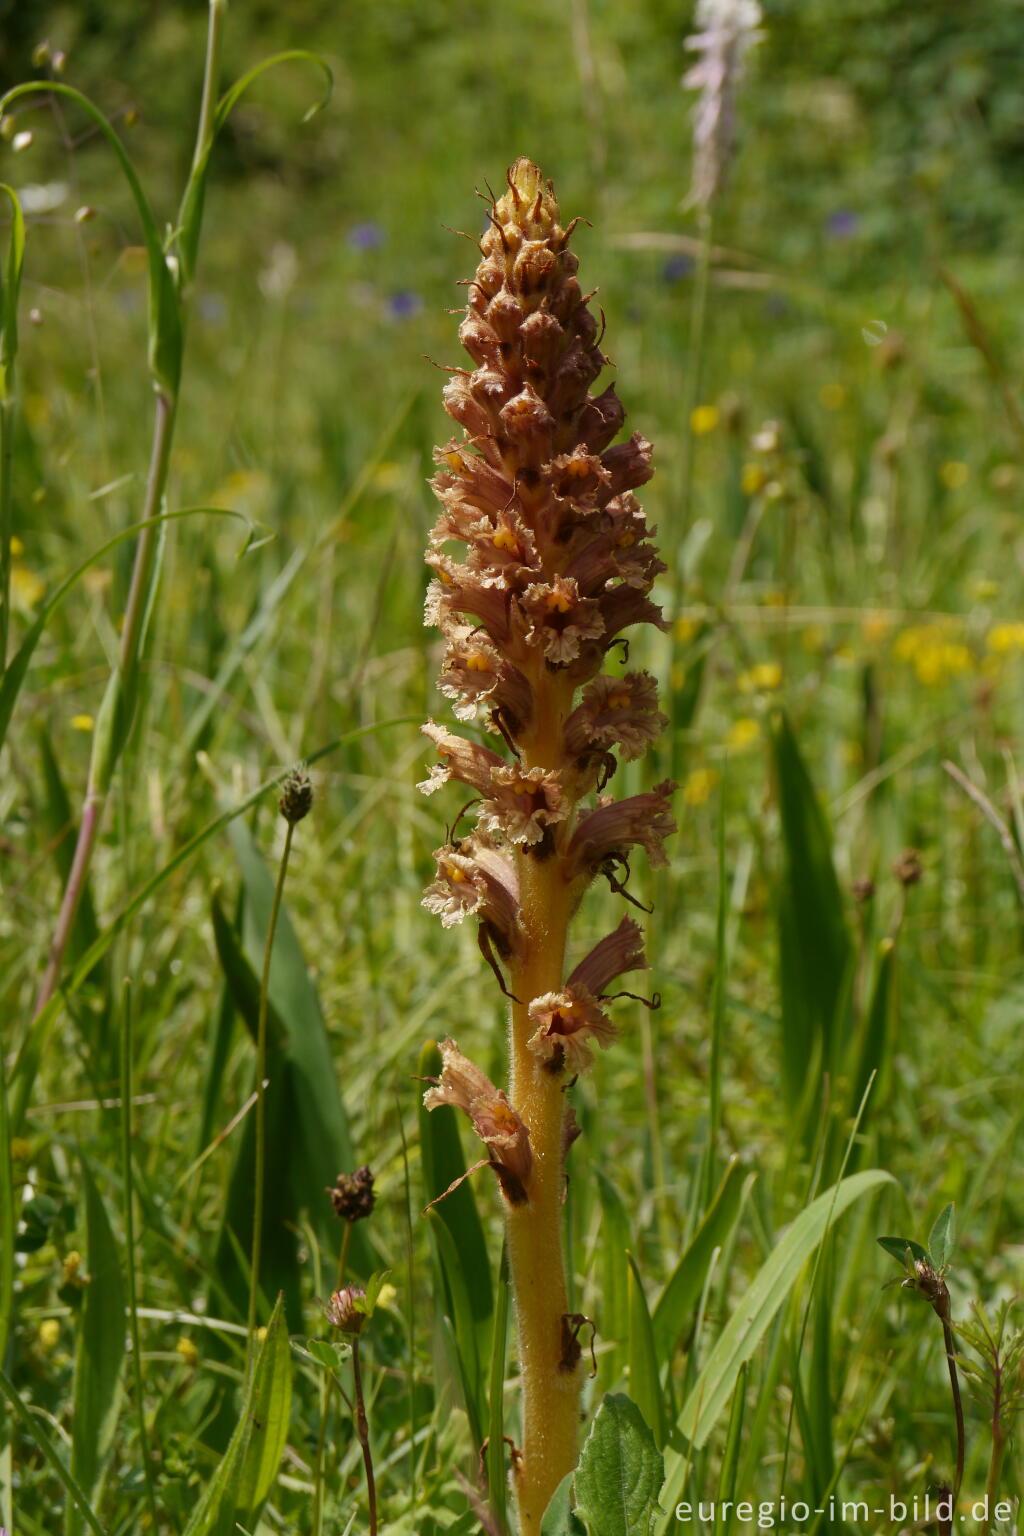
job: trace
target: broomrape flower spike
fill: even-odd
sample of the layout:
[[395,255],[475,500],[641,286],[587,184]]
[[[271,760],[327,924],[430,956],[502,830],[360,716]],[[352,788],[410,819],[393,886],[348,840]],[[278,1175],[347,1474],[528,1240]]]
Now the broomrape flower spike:
[[595,874],[623,894],[632,850],[641,846],[652,864],[664,863],[663,839],[673,831],[670,782],[619,802],[605,792],[620,759],[637,760],[665,727],[652,675],[625,667],[623,630],[642,623],[667,628],[649,593],[663,569],[635,491],[651,477],[651,445],[638,433],[612,447],[625,419],[613,385],[596,394],[591,389],[607,362],[570,245],[576,221],[563,228],[551,184],[527,158],[510,168],[503,196],[493,200],[459,336],[475,367],[452,369],[443,404],[463,433],[438,449],[432,486],[441,508],[425,558],[433,573],[424,614],[447,642],[439,683],[458,720],[490,734],[491,743],[463,737],[432,721],[423,726],[440,759],[419,787],[428,796],[453,781],[468,789],[476,828],[435,851],[436,873],[422,900],[446,927],[476,919],[482,950],[510,1002],[508,1090],[497,1088],[450,1038],[442,1044],[442,1073],[424,1097],[427,1108],[450,1104],[468,1115],[497,1180],[505,1210],[523,1392],[523,1445],[513,1460],[521,1536],[536,1536],[551,1494],[576,1461],[581,1371],[564,1277],[561,1224],[565,1156],[578,1131],[565,1089],[616,1038],[614,978],[646,967],[641,930],[628,916],[566,975],[568,926]]

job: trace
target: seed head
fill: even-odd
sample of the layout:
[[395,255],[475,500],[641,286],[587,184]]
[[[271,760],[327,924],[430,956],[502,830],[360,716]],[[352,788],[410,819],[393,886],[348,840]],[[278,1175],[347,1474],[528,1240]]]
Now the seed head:
[[314,796],[312,783],[305,769],[300,766],[291,771],[284,782],[279,803],[280,813],[289,824],[295,825],[306,817],[312,808]]
[[335,1213],[340,1219],[352,1223],[370,1216],[375,1204],[374,1179],[369,1166],[363,1166],[351,1174],[339,1173],[334,1186],[327,1190]]
[[366,1294],[362,1287],[355,1285],[348,1285],[334,1292],[324,1308],[325,1313],[330,1323],[341,1332],[352,1335],[358,1335],[362,1330],[367,1316],[365,1308]]

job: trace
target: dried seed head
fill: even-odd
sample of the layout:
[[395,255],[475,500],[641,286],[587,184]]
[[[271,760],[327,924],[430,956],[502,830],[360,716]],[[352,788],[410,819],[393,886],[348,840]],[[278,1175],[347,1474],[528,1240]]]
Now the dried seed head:
[[314,796],[312,782],[302,766],[294,768],[284,781],[279,802],[280,813],[289,824],[295,825],[306,817],[312,808]]
[[374,1179],[369,1166],[363,1166],[351,1174],[339,1173],[334,1186],[328,1190],[334,1212],[340,1219],[352,1223],[370,1216],[375,1204]]
[[897,860],[893,863],[892,870],[898,881],[906,888],[920,883],[923,876],[923,866],[920,852],[913,848],[907,848],[901,854]]

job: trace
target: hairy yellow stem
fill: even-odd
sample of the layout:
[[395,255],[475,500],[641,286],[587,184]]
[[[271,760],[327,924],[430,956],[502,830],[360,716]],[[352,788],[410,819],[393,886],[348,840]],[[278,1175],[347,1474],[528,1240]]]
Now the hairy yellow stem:
[[[578,1364],[563,1365],[563,1320],[568,1310],[562,1235],[562,1130],[566,1110],[564,1074],[548,1072],[526,1043],[537,1026],[527,1013],[531,999],[563,987],[567,930],[574,899],[566,878],[561,846],[546,858],[523,852],[518,858],[522,926],[524,931],[523,959],[510,970],[510,990],[519,1001],[512,1004],[510,1051],[510,1100],[529,1129],[533,1162],[527,1203],[508,1207],[508,1254],[516,1314],[523,1399],[522,1459],[516,1482],[521,1536],[539,1536],[542,1515],[556,1487],[576,1463],[581,1379]],[[545,670],[535,685],[537,725],[522,745],[524,767],[552,767],[562,760],[562,723],[572,697],[562,678]]]

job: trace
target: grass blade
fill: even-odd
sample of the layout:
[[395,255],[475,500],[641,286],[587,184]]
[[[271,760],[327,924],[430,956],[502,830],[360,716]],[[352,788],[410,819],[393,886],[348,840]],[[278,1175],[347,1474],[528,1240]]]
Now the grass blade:
[[[81,1169],[85,1208],[89,1283],[84,1290],[78,1323],[75,1371],[71,1473],[92,1504],[97,1499],[112,1446],[121,1400],[121,1370],[126,1350],[126,1298],[117,1245],[88,1161],[82,1156]],[[70,1534],[81,1530],[81,1512],[73,1505],[69,1506],[67,1528]]]
[[634,1256],[631,1252],[628,1256],[629,1268],[629,1377],[631,1398],[635,1401],[652,1433],[659,1450],[663,1448],[667,1437],[664,1403],[660,1384],[658,1360],[651,1319],[641,1278]]
[[701,1224],[666,1284],[654,1308],[652,1319],[656,1352],[659,1360],[668,1361],[683,1333],[690,1325],[715,1249],[725,1247],[757,1175],[746,1174],[741,1160],[734,1156],[728,1164],[715,1197]]
[[684,1406],[678,1424],[679,1432],[698,1449],[703,1448],[732,1392],[742,1363],[750,1359],[761,1339],[797,1281],[802,1268],[831,1227],[855,1200],[887,1183],[896,1182],[885,1170],[873,1169],[851,1175],[823,1193],[792,1222],[764,1264],[717,1341]]

